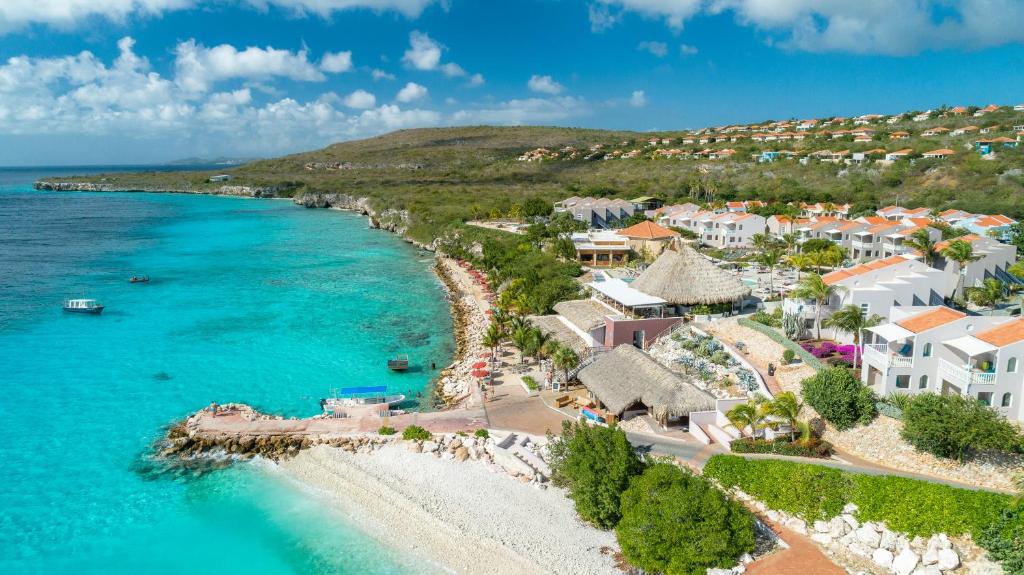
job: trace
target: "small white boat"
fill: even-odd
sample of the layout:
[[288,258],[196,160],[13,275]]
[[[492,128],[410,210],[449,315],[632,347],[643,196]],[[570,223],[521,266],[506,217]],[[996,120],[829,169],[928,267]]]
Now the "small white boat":
[[69,299],[64,301],[63,310],[70,313],[90,314],[97,315],[103,312],[104,306],[99,304],[95,299]]
[[402,394],[387,394],[387,386],[363,386],[365,387],[342,388],[332,397],[321,399],[320,404],[323,411],[328,412],[334,412],[340,409],[376,406],[388,406],[400,403],[407,398]]

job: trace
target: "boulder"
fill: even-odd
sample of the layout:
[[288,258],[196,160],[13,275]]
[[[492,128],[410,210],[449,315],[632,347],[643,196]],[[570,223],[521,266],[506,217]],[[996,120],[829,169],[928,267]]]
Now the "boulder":
[[894,555],[889,549],[879,548],[874,551],[872,555],[872,560],[874,563],[882,568],[887,570],[891,568],[894,559]]
[[437,451],[439,448],[439,444],[433,441],[425,441],[422,445],[422,451],[424,452],[431,453]]
[[912,575],[942,575],[942,572],[937,567],[933,565],[929,566],[919,565],[912,573]]
[[945,571],[955,569],[960,565],[960,556],[952,549],[940,549],[938,552],[938,560],[936,565],[940,570]]
[[451,441],[448,445],[448,451],[454,452],[458,449],[464,445],[461,439],[457,437]]
[[859,542],[873,549],[878,548],[881,540],[881,535],[869,526],[865,525],[856,530],[856,537]]
[[460,461],[464,461],[469,458],[469,448],[459,446],[455,451],[454,454],[456,460]]
[[843,521],[849,526],[851,530],[855,530],[859,528],[860,524],[858,520],[849,514],[844,514],[840,516]]
[[816,532],[810,535],[810,539],[815,542],[821,545],[829,545],[833,542],[833,538],[827,533],[822,533]]
[[768,510],[766,513],[766,517],[771,521],[775,522],[779,521],[782,517],[780,513],[774,510]]
[[848,503],[843,507],[842,514],[852,514],[858,512],[859,508],[856,504],[852,503]]
[[928,546],[925,552],[922,556],[922,564],[927,566],[930,565],[935,565],[938,561],[938,551],[939,551],[936,547]]
[[897,551],[897,543],[898,539],[897,534],[884,527],[883,528],[880,534],[880,547],[894,552]]
[[909,549],[905,549],[894,558],[891,569],[895,575],[910,575],[918,565],[920,561],[920,557],[915,553]]
[[848,551],[856,555],[863,557],[871,557],[874,550],[863,544],[858,541],[852,541],[847,547]]
[[850,529],[846,522],[840,517],[834,517],[829,522],[829,534],[834,538],[839,538],[846,534]]
[[829,528],[829,523],[820,520],[816,520],[813,524],[813,528],[815,532],[820,533],[828,533],[830,529]]
[[785,522],[786,527],[799,534],[806,535],[807,533],[807,526],[806,522],[801,519],[795,517],[790,519]]

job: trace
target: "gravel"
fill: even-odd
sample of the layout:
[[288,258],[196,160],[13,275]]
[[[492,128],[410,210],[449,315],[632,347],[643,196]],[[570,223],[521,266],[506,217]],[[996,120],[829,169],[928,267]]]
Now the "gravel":
[[368,454],[352,454],[326,446],[317,446],[279,464],[282,470],[293,479],[326,495],[330,502],[387,543],[397,545],[402,551],[421,555],[442,571],[461,573],[516,574],[551,573],[619,573],[608,550],[618,549],[613,534],[588,527],[577,518],[573,505],[562,490],[551,487],[541,489],[521,482],[480,461],[454,462],[428,454],[411,452],[400,441]]

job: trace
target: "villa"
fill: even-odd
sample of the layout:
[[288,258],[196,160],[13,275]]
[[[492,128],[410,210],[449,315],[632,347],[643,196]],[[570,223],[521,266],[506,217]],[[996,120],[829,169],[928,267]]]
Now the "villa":
[[936,127],[924,131],[920,134],[925,137],[929,137],[943,135],[951,131],[950,129],[943,127]]
[[948,149],[939,149],[931,151],[922,153],[922,157],[926,159],[945,159],[951,156],[955,155],[955,151]]
[[863,359],[862,381],[881,396],[892,392],[915,394],[928,392],[961,395],[974,398],[985,404],[996,408],[1011,420],[1021,421],[1020,395],[1022,391],[1021,363],[1024,359],[1024,319],[1001,316],[970,316],[943,306],[930,307],[895,307],[890,311],[889,323],[866,329]]
[[629,261],[629,255],[632,250],[629,239],[613,231],[605,230],[594,230],[587,232],[577,232],[570,236],[576,251],[577,259],[581,265],[593,267],[621,267]]
[[670,241],[678,237],[679,233],[649,221],[645,221],[615,232],[620,236],[626,239],[626,244],[636,253],[641,254],[645,253],[656,258]]
[[717,214],[706,211],[702,211],[690,215],[688,219],[681,220],[685,228],[697,233],[702,244],[724,249],[731,248],[743,248],[750,247],[752,238],[756,234],[765,232],[767,228],[766,219],[760,215],[742,212],[728,212]]
[[574,196],[560,202],[555,203],[554,212],[568,212],[574,219],[586,223],[590,228],[605,229],[617,227],[621,221],[632,216],[637,210],[632,202],[620,199],[614,199],[586,197],[582,198]]

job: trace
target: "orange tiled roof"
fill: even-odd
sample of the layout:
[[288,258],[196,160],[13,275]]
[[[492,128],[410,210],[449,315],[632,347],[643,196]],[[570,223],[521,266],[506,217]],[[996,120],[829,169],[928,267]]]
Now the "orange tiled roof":
[[844,269],[831,272],[822,276],[823,281],[829,285],[833,285],[844,279],[855,276],[861,275],[866,273],[910,260],[898,255],[879,260],[874,260],[868,263],[858,265],[851,268]]
[[678,235],[678,233],[650,221],[644,221],[624,229],[619,230],[618,234],[629,238],[638,239],[662,239],[674,237]]
[[937,243],[935,246],[936,251],[941,251],[948,247],[952,241],[961,240],[970,243],[981,239],[981,237],[975,234],[966,234],[968,235],[961,236],[952,240],[945,240]]
[[864,216],[863,219],[867,224],[875,225],[883,223],[889,220],[881,216]]
[[976,338],[998,347],[1009,345],[1024,340],[1024,318],[1020,318],[1000,325],[996,327],[980,333],[975,336]]
[[938,149],[932,151],[926,152],[922,155],[954,155],[955,151],[948,149]]
[[1013,222],[1013,220],[1003,215],[990,215],[982,217],[975,221],[975,225],[982,227],[990,227],[1007,225]]
[[915,315],[895,323],[901,327],[915,333],[920,333],[966,317],[966,314],[944,306],[932,310]]

